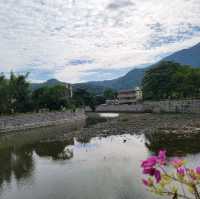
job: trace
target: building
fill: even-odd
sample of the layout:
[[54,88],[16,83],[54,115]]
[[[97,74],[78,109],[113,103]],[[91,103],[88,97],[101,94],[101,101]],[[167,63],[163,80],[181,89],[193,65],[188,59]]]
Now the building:
[[73,97],[73,93],[72,84],[66,83],[65,84],[65,85],[68,91],[69,91],[68,96],[68,97],[72,98]]
[[118,96],[119,104],[131,104],[136,103],[142,100],[143,96],[142,94],[142,90],[138,87],[134,88],[136,89],[124,90],[118,92]]

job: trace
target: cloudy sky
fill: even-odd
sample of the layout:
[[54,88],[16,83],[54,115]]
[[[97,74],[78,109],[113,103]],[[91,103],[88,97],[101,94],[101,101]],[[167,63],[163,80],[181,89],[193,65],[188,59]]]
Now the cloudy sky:
[[33,81],[40,81],[52,78],[57,78],[63,81],[72,82],[81,82],[90,80],[111,79],[122,75],[134,67],[143,67],[148,64],[153,63],[165,56],[180,49],[189,47],[200,42],[200,0],[0,0],[0,72],[7,73],[12,70],[16,72],[31,72],[30,79]]

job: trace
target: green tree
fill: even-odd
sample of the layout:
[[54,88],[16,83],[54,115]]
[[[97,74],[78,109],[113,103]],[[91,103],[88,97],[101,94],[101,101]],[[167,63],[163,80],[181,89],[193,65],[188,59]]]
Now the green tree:
[[195,98],[199,97],[200,79],[200,69],[191,68],[190,66],[187,66],[172,62],[160,62],[160,63],[151,68],[150,70],[146,72],[142,83],[143,93],[144,99],[147,100],[151,100],[174,99],[191,98],[195,97]]
[[51,110],[60,110],[60,109],[65,107],[66,108],[68,107],[69,101],[69,97],[68,92],[69,94],[68,90],[65,85],[57,85],[53,87],[50,87],[49,89],[48,96],[48,100],[47,107]]
[[73,97],[73,99],[76,106],[77,107],[83,107],[88,106],[94,111],[96,107],[96,99],[94,94],[90,93],[84,89],[78,89],[74,92]]
[[51,110],[59,110],[63,108],[66,108],[71,105],[70,104],[69,92],[65,85],[55,85],[57,86],[49,87],[43,87],[38,89],[33,92],[32,97],[34,104],[34,109],[37,110],[45,108]]
[[35,110],[38,111],[41,109],[47,109],[48,107],[48,99],[49,101],[48,97],[49,89],[48,87],[42,87],[36,90],[32,93],[32,97],[33,105]]
[[106,100],[104,96],[98,95],[96,97],[95,95],[95,100],[96,106],[103,104],[105,104]]
[[6,77],[2,74],[0,74],[0,114],[4,114],[9,112],[9,97],[8,82],[5,78]]
[[9,83],[9,102],[11,106],[11,111],[14,112],[25,112],[30,111],[31,103],[30,105],[31,99],[31,92],[29,83],[27,81],[28,73],[25,75],[21,75],[17,76],[13,73],[11,72]]
[[109,88],[110,89],[107,89],[105,90],[103,96],[104,94],[105,99],[111,100],[115,99],[117,95],[116,91],[113,90]]

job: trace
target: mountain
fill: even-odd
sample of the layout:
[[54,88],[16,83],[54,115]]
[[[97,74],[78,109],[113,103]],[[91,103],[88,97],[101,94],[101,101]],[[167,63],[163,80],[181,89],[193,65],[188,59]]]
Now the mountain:
[[[154,66],[155,65],[150,65],[150,66],[143,68],[138,69],[134,69],[129,72],[125,75],[116,79],[103,81],[89,82],[78,84],[79,86],[83,86],[87,87],[92,86],[98,86],[106,88],[111,88],[115,90],[117,90],[130,89],[140,85],[142,80],[144,76],[145,71]],[[200,43],[198,43],[198,44],[190,48],[181,50],[181,51],[176,52],[167,57],[160,61],[172,61],[177,62],[181,64],[190,65],[194,67],[200,67]]]
[[47,87],[45,86],[51,87],[57,85],[64,85],[65,83],[60,81],[56,79],[51,79],[47,81],[42,83],[33,83],[31,84],[31,88],[33,91],[38,89],[42,87]]
[[103,93],[107,88],[107,87],[99,85],[92,84],[88,83],[90,84],[84,83],[77,83],[79,84],[74,84],[72,85],[73,91],[76,91],[78,89],[83,89],[91,93],[93,93],[97,95],[99,95],[103,94]]
[[190,65],[194,67],[200,67],[200,43],[198,43],[198,44],[188,49],[184,49],[180,51],[176,52],[169,56],[163,59],[163,60],[168,61],[173,61],[177,62],[181,64]]
[[110,80],[100,81],[96,81],[84,83],[83,82],[82,87],[83,85],[92,86],[100,86],[106,88],[111,88],[115,90],[120,90],[132,88],[134,87],[133,85],[137,86],[138,84],[139,86],[146,70],[146,68],[142,68],[140,69],[134,69],[129,72],[124,76],[120,77],[116,79]]
[[[76,84],[72,85],[73,89],[74,90],[79,89],[77,88],[88,90],[86,91],[91,92],[97,94],[102,94],[103,92],[106,88],[102,86],[91,85],[83,84],[79,83],[81,84]],[[57,85],[62,85],[67,84],[56,79],[51,79],[47,81],[42,83],[32,83],[31,86],[31,90],[33,91],[38,89],[42,87],[51,87]]]
[[[83,83],[73,84],[73,90],[75,90],[79,88],[85,89],[90,92],[97,94],[102,94],[106,88],[111,88],[115,90],[117,90],[130,89],[140,85],[142,80],[144,76],[145,71],[154,66],[155,66],[155,64],[144,68],[140,68],[134,69],[130,71],[125,75],[116,79],[110,80],[98,81],[94,81]],[[181,64],[190,65],[194,67],[200,67],[200,43],[198,43],[198,44],[190,48],[181,50],[172,54],[169,56],[161,60],[162,61],[172,61],[177,62]],[[37,89],[44,86],[52,86],[60,84],[64,84],[64,82],[61,82],[55,79],[51,79],[43,83],[36,83],[31,86],[33,90]]]

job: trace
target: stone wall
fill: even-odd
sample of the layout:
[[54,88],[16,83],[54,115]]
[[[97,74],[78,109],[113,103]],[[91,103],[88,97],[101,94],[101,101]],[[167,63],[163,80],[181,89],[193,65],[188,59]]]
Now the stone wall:
[[164,100],[162,101],[146,101],[145,100],[144,105],[154,112],[164,112],[181,113],[200,113],[200,100]]
[[96,112],[137,112],[135,113],[142,112],[140,113],[145,112],[146,112],[146,109],[144,105],[142,104],[135,104],[137,105],[133,104],[133,105],[124,104],[122,105],[101,105],[96,108]]
[[96,108],[96,112],[134,112],[138,113],[147,112],[153,112],[158,113],[162,112],[181,113],[200,113],[200,100],[165,100],[163,101],[146,101],[142,103],[138,104],[126,105],[127,104],[121,105],[101,105]]
[[80,109],[75,112],[68,111],[60,112],[55,112],[35,113],[21,114],[9,116],[1,116],[0,119],[0,133],[10,132],[15,131],[19,131],[37,128],[42,127],[52,126],[64,124],[71,126],[73,124],[77,125],[82,122],[86,120],[86,116],[84,111]]

